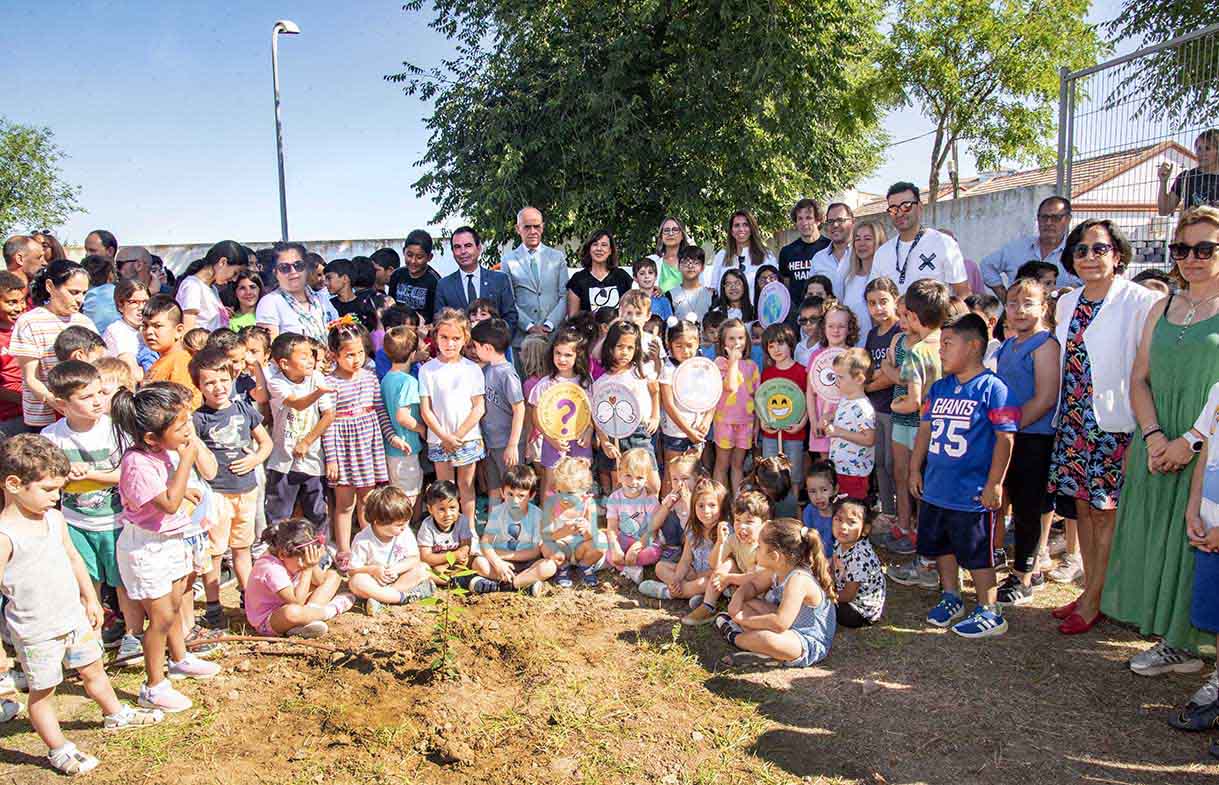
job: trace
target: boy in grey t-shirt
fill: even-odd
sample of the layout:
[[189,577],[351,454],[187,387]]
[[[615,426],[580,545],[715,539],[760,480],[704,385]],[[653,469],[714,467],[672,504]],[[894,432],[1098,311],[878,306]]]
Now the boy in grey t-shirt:
[[514,366],[504,357],[511,341],[511,331],[501,318],[485,319],[473,326],[471,337],[473,346],[484,372],[485,382],[485,412],[480,424],[486,449],[486,456],[481,464],[490,503],[493,507],[502,501],[501,490],[506,469],[519,463],[518,449],[525,416],[525,405],[521,381]]

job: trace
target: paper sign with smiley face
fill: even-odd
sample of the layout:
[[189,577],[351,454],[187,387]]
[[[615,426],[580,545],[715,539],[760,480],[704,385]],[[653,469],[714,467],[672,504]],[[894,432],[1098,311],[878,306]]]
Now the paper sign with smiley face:
[[755,394],[755,409],[759,417],[768,430],[780,430],[796,425],[805,414],[806,404],[804,393],[792,380],[781,378],[774,378],[760,385]]

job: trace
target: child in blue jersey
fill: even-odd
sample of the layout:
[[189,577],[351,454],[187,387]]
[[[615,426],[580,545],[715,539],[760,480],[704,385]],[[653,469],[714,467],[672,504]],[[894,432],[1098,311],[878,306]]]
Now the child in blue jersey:
[[1047,291],[1035,278],[1017,279],[1006,292],[1006,331],[1009,336],[996,353],[997,373],[1008,388],[1008,405],[1019,409],[1019,432],[1015,435],[1010,467],[1004,485],[1011,506],[1015,541],[1015,559],[1011,573],[997,592],[1000,605],[1023,605],[1032,602],[1034,589],[1045,583],[1038,569],[1039,561],[1049,562],[1047,542],[1053,509],[1053,498],[1046,492],[1054,437],[1053,418],[1061,377],[1059,366],[1059,345],[1047,323],[1049,313]]
[[[910,489],[922,502],[919,513],[917,546],[919,555],[936,561],[943,589],[939,603],[927,614],[927,622],[939,627],[949,627],[962,637],[977,638],[1002,635],[1008,627],[996,601],[996,574],[994,556],[996,510],[1001,506],[1002,486],[1020,416],[1020,409],[1008,405],[1008,387],[982,364],[988,340],[986,323],[975,314],[966,313],[943,326],[940,349],[943,377],[931,386],[924,407],[910,467]],[[965,611],[958,584],[958,565],[970,571],[978,602],[973,614],[958,623]]]

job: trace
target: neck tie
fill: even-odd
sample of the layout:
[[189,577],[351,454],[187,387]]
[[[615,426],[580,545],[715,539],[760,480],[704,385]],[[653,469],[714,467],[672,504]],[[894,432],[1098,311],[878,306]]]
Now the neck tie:
[[478,297],[473,284],[473,274],[466,274],[467,282],[466,288],[467,300],[467,306],[475,300]]

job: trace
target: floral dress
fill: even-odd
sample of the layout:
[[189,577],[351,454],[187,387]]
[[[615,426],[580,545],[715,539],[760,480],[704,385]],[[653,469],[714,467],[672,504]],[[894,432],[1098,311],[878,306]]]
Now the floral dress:
[[1104,301],[1091,301],[1081,296],[1069,323],[1063,366],[1057,431],[1052,454],[1048,488],[1049,493],[1086,501],[1096,510],[1113,510],[1117,508],[1123,481],[1123,459],[1131,438],[1129,434],[1105,432],[1098,426],[1092,403],[1094,392],[1090,360],[1084,341],[1084,334],[1092,320],[1099,314]]

